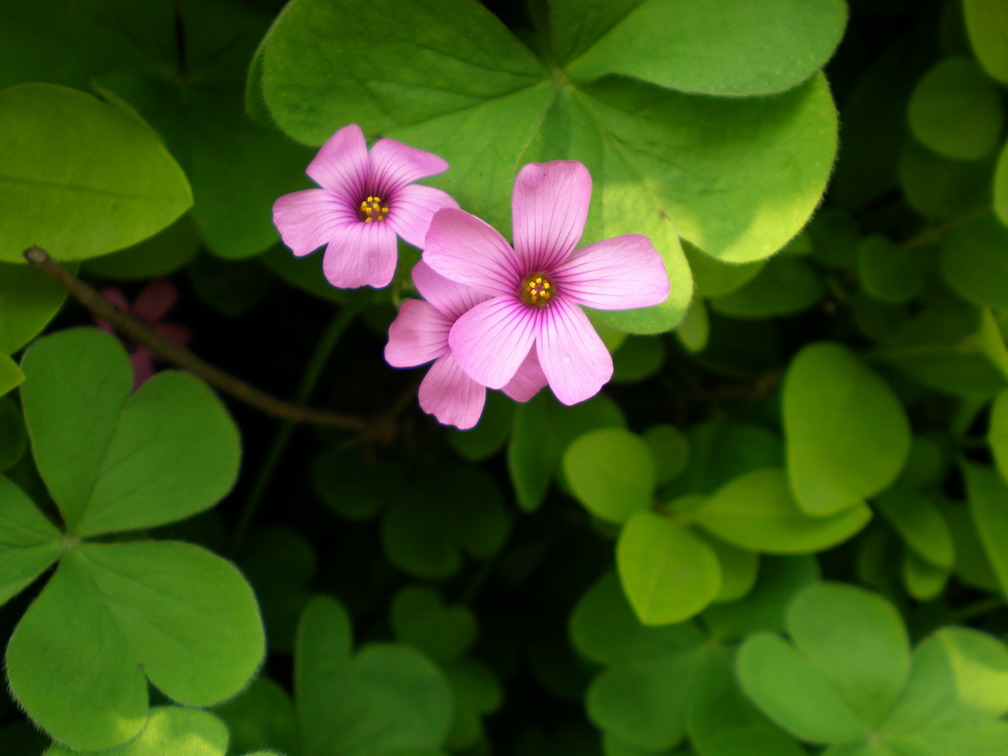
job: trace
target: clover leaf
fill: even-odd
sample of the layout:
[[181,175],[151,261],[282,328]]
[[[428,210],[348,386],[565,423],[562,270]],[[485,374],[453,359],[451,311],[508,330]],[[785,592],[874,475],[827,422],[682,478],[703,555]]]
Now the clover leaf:
[[111,533],[148,528],[182,519],[210,507],[228,492],[236,477],[240,454],[237,431],[222,405],[203,383],[188,375],[169,371],[153,377],[130,397],[132,376],[125,352],[113,336],[97,329],[83,328],[61,332],[38,341],[24,355],[21,397],[36,464],[63,522],[60,530],[11,482],[0,477],[0,534],[12,546],[0,561],[0,600],[14,596],[56,561],[57,569],[14,630],[6,652],[6,674],[15,698],[47,733],[76,750],[113,748],[135,737],[148,724],[148,680],[171,699],[192,706],[210,706],[235,694],[245,685],[264,656],[264,636],[256,600],[246,580],[231,563],[199,547],[181,542],[93,539]]

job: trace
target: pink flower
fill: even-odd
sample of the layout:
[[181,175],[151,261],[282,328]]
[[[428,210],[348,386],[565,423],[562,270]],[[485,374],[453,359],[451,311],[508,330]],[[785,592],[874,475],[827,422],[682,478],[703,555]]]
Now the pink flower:
[[658,305],[668,297],[669,283],[662,258],[645,235],[628,234],[574,249],[583,232],[591,195],[591,176],[581,162],[566,161],[524,165],[517,178],[512,201],[514,248],[487,223],[458,209],[444,209],[435,214],[426,237],[423,260],[439,274],[489,296],[458,317],[447,338],[454,360],[473,380],[490,388],[499,388],[510,382],[533,348],[552,391],[561,402],[570,405],[592,397],[612,377],[612,358],[581,307],[612,311]]
[[[191,334],[187,327],[176,324],[159,322],[177,302],[178,292],[170,282],[162,280],[151,282],[140,291],[131,306],[122,292],[114,288],[104,288],[101,293],[122,310],[136,318],[168,340],[182,347],[189,341]],[[123,339],[126,347],[131,350],[130,359],[134,376],[133,391],[153,375],[156,354],[146,346],[136,344],[127,339]],[[115,329],[105,321],[97,320],[98,327],[111,333],[116,334]]]
[[[404,302],[389,329],[389,339],[385,349],[386,362],[395,367],[413,367],[433,361],[432,366],[419,387],[419,404],[424,411],[435,416],[442,424],[453,425],[463,430],[473,427],[481,415],[485,401],[485,387],[472,379],[459,368],[449,348],[449,332],[458,318],[475,305],[488,299],[486,295],[442,277],[421,261],[412,270],[412,279],[424,300],[413,299]],[[516,401],[528,401],[546,382],[533,353],[517,371],[514,378],[503,390]]]
[[449,164],[438,156],[387,138],[376,141],[369,154],[360,126],[352,124],[339,130],[326,142],[305,171],[321,188],[299,191],[280,197],[273,205],[273,220],[284,242],[296,256],[305,256],[324,244],[323,272],[333,287],[352,288],[366,285],[378,288],[388,285],[392,279],[397,261],[397,234],[414,247],[422,245],[432,214],[441,208],[457,208],[458,204],[445,192],[431,187],[411,184],[415,180],[444,172]]

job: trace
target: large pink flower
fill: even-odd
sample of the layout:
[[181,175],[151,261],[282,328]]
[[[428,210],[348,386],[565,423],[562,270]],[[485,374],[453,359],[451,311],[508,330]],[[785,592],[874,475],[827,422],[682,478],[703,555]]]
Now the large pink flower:
[[[486,295],[442,277],[421,261],[412,270],[412,279],[424,300],[412,299],[404,302],[389,329],[389,339],[385,349],[386,362],[395,367],[413,367],[433,361],[432,366],[419,386],[419,404],[424,411],[435,416],[439,422],[465,430],[476,425],[484,406],[486,389],[459,368],[449,348],[449,332],[457,319],[475,305],[488,299]],[[547,383],[534,356],[530,356],[504,390],[514,400],[525,402]]]
[[447,193],[431,187],[411,184],[415,180],[444,172],[449,164],[436,155],[387,138],[378,140],[369,153],[360,127],[353,123],[337,131],[323,146],[305,171],[322,188],[299,191],[280,197],[273,206],[273,220],[285,244],[298,256],[303,256],[326,244],[322,270],[331,284],[342,289],[367,285],[378,288],[388,285],[393,277],[397,259],[397,235],[413,246],[421,247],[433,212],[443,208],[457,208],[458,204]]
[[668,297],[669,283],[662,258],[645,235],[628,234],[574,249],[583,232],[591,195],[591,176],[581,163],[568,161],[524,165],[517,178],[512,201],[514,247],[484,221],[458,209],[445,209],[435,213],[426,237],[422,259],[439,274],[490,296],[458,317],[450,332],[448,342],[457,364],[476,382],[497,389],[510,382],[533,348],[551,389],[561,402],[570,405],[594,396],[612,375],[612,358],[581,307],[612,311],[658,305]]

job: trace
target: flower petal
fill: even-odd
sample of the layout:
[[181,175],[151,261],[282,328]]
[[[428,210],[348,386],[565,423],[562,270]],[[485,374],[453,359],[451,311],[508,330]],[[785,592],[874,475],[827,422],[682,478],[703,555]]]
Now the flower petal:
[[389,284],[394,274],[397,258],[397,247],[396,236],[389,224],[382,222],[365,223],[360,220],[340,225],[333,230],[332,238],[326,249],[323,261],[323,272],[332,285],[341,288],[354,288],[366,285],[376,288],[381,288]]
[[191,338],[191,330],[187,327],[183,325],[172,323],[154,323],[151,326],[154,331],[176,345],[185,346]]
[[537,346],[539,361],[551,387],[558,400],[568,406],[585,400],[595,395],[612,376],[613,366],[611,356],[586,315],[579,307],[562,298],[550,304],[545,310]]
[[592,179],[585,165],[575,161],[553,161],[546,163],[529,163],[522,168],[516,180],[512,202],[512,215],[514,248],[523,262],[525,274],[548,271],[565,259],[578,242],[583,232],[591,197]]
[[481,302],[487,300],[489,296],[469,287],[450,280],[439,274],[422,260],[413,267],[412,279],[422,297],[453,322],[465,312]]
[[371,178],[371,189],[386,199],[397,193],[404,186],[418,179],[441,173],[447,170],[449,166],[448,162],[434,154],[402,143],[393,139],[385,138],[377,141],[372,147],[369,155]]
[[335,132],[325,143],[305,171],[319,186],[337,193],[353,208],[363,199],[370,182],[370,168],[367,148],[363,133],[358,125],[350,124]]
[[133,391],[135,391],[154,374],[154,353],[145,347],[140,347],[128,357],[133,370]]
[[411,299],[404,302],[389,328],[388,342],[384,350],[385,359],[392,367],[412,367],[429,362],[449,352],[448,335],[454,320],[448,318],[426,301]]
[[489,294],[509,296],[516,300],[523,272],[515,253],[499,233],[479,218],[461,210],[443,209],[435,213],[427,233],[423,254],[424,261],[443,276]]
[[273,221],[280,234],[285,245],[289,247],[296,256],[304,256],[329,242],[338,226],[348,223],[359,223],[359,219],[338,196],[325,189],[308,189],[281,196],[273,205]]
[[149,323],[161,319],[176,304],[178,297],[178,291],[168,280],[156,280],[151,282],[143,288],[134,300],[131,312],[134,316]]
[[435,416],[440,423],[455,426],[462,430],[470,429],[478,422],[484,406],[486,391],[484,387],[473,380],[460,369],[451,354],[446,354],[435,361],[420,385],[418,397],[421,408],[426,412]]
[[509,382],[515,374],[535,340],[538,330],[539,313],[512,298],[496,297],[477,305],[459,317],[452,328],[448,339],[452,353],[462,369],[478,382],[490,388],[500,388]]
[[555,273],[555,283],[559,292],[579,304],[602,310],[621,310],[659,305],[667,299],[670,286],[663,260],[647,236],[636,234],[628,234],[594,243],[577,250],[558,267]]
[[501,390],[512,399],[518,402],[527,402],[542,388],[547,385],[548,381],[540,366],[536,350],[532,348],[510,382],[505,385]]
[[408,243],[417,248],[422,248],[433,214],[443,208],[458,208],[458,204],[449,194],[436,188],[420,185],[409,185],[401,188],[390,201],[390,209],[386,221],[391,224],[396,233]]

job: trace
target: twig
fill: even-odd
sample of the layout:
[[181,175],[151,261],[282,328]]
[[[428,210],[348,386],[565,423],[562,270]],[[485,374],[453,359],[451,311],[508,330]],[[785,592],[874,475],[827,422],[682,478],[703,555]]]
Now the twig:
[[967,211],[941,224],[924,229],[903,243],[903,248],[907,250],[922,246],[939,240],[948,232],[962,225],[991,211],[993,205],[987,204]]
[[119,331],[135,341],[148,347],[172,363],[200,377],[221,391],[268,414],[297,423],[305,423],[359,432],[372,431],[372,423],[361,417],[315,409],[280,399],[205,361],[189,350],[166,339],[129,314],[123,311],[94,288],[72,274],[40,247],[31,247],[23,253],[28,263],[66,290],[97,317],[111,324]]

